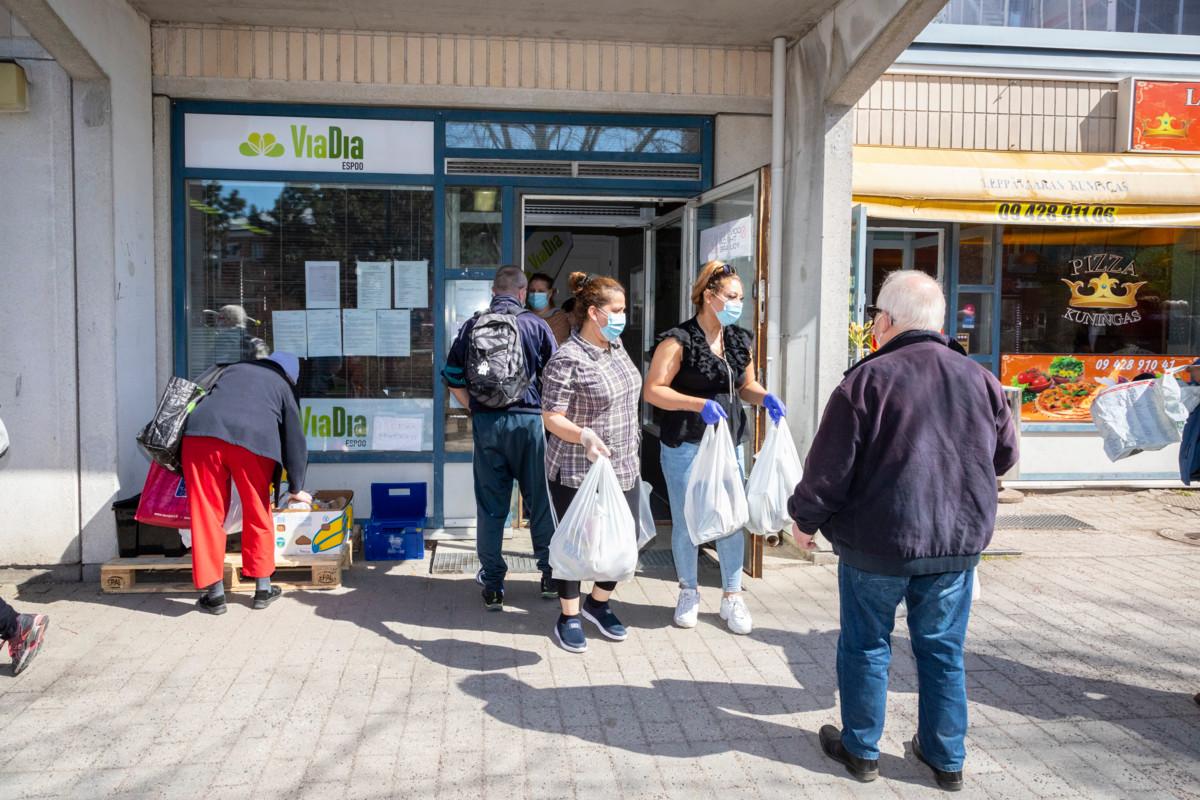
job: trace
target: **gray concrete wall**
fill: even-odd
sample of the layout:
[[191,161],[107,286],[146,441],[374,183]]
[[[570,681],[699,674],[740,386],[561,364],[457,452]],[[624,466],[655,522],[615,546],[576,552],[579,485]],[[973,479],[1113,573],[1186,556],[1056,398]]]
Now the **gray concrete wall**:
[[[139,492],[149,463],[137,448],[133,435],[152,413],[156,397],[155,362],[155,306],[150,49],[149,23],[122,0],[3,0],[18,22],[53,57],[72,80],[60,93],[69,107],[69,147],[54,164],[67,171],[77,202],[56,195],[53,210],[56,220],[69,219],[77,245],[74,263],[65,268],[78,293],[70,350],[76,357],[80,412],[66,414],[79,424],[73,447],[79,456],[71,479],[76,488],[76,514],[67,531],[81,539],[73,560],[95,565],[117,554],[111,501]],[[34,221],[16,233],[21,242],[38,242],[50,221]],[[0,151],[0,174],[17,169],[19,160]]]
[[806,450],[818,426],[827,399],[839,383],[847,362],[849,310],[853,117],[852,107],[941,8],[942,0],[845,0],[788,50],[786,68],[786,127],[783,224],[781,341],[782,385],[791,413],[788,422],[802,452]]
[[[72,209],[71,92],[70,78],[58,64],[48,59],[18,59],[28,78],[29,112],[0,114],[0,180],[6,199],[0,219],[0,345],[0,414],[11,437],[11,451],[0,462],[0,497],[6,499],[0,511],[0,566],[78,563],[80,557],[76,393],[74,246]],[[0,44],[0,57],[7,55]]]
[[717,114],[715,122],[715,183],[721,183],[769,164],[771,155],[771,117],[767,115],[733,114]]

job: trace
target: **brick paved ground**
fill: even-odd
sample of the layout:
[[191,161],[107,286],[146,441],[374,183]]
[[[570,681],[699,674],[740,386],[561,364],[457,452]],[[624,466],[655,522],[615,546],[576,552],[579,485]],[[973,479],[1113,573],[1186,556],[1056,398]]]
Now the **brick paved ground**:
[[[835,719],[836,568],[772,560],[766,579],[749,582],[755,634],[736,638],[719,626],[715,572],[706,572],[702,624],[691,632],[669,627],[675,588],[664,574],[647,575],[618,590],[619,609],[634,631],[626,643],[610,644],[594,636],[584,657],[559,651],[547,636],[555,605],[537,598],[531,575],[512,581],[504,614],[483,613],[469,577],[430,577],[420,563],[386,568],[356,565],[344,590],[291,594],[263,613],[239,603],[221,618],[197,615],[185,597],[101,595],[93,586],[36,584],[0,589],[22,609],[48,611],[54,617],[48,648],[25,676],[0,678],[0,797],[261,798],[556,798],[930,797],[937,791],[905,746],[916,725],[916,683],[901,621],[879,782],[865,787],[851,782],[817,750],[815,730]],[[990,560],[982,567],[982,593],[971,622],[968,797],[1200,797],[1200,710],[1190,699],[1200,688],[1200,548],[1157,536],[1160,528],[1200,530],[1197,514],[1163,509],[1161,495],[1146,493],[1107,497],[1038,497],[1004,512],[1073,514],[1101,528],[1091,533],[1004,532],[997,543],[1023,549],[1022,557]]]

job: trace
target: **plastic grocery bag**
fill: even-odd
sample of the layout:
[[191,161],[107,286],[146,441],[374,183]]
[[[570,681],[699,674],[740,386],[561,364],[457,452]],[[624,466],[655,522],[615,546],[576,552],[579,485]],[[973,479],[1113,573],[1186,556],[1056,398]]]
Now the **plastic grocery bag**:
[[173,528],[190,528],[190,514],[187,496],[183,478],[156,463],[151,463],[135,515],[136,520],[145,524]]
[[[1175,418],[1183,408],[1178,383],[1172,375],[1163,378],[1122,383],[1102,390],[1096,395],[1091,408],[1092,419],[1102,437],[1105,454],[1114,462],[1143,451],[1159,450],[1171,444],[1179,442],[1181,425],[1186,422],[1186,412],[1181,423]],[[1175,414],[1168,413],[1168,402]]]
[[690,537],[696,546],[734,533],[742,528],[748,520],[747,498],[738,462],[726,421],[721,419],[717,424],[708,426],[703,435],[693,463],[685,495],[684,514]]
[[[231,487],[230,494],[230,504],[223,527],[228,535],[241,533],[243,525],[243,510],[239,495],[235,487]],[[192,548],[192,537],[190,528],[181,528],[179,531],[183,545],[188,548]]]
[[657,532],[652,510],[651,499],[653,487],[645,481],[639,481],[639,513],[637,531],[637,550],[641,550],[655,537]]
[[554,578],[562,580],[624,581],[634,577],[638,556],[635,522],[609,459],[601,456],[591,467],[553,535],[550,545],[549,558]]
[[746,527],[753,533],[764,535],[789,529],[792,521],[787,511],[787,504],[803,474],[801,462],[785,418],[781,418],[777,424],[769,426],[763,445],[756,457],[746,488],[749,517]]

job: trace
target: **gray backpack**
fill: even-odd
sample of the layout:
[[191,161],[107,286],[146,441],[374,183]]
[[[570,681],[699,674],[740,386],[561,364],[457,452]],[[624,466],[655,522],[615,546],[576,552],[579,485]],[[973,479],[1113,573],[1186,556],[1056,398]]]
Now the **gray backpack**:
[[486,408],[502,409],[512,405],[521,399],[530,384],[517,319],[519,315],[527,312],[523,309],[514,313],[499,313],[487,312],[477,315],[468,340],[465,376],[468,392],[475,401]]

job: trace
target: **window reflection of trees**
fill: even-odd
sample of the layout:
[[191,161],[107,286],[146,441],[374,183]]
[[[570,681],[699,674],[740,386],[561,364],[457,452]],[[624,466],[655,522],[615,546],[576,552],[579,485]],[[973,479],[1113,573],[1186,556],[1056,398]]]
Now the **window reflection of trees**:
[[[431,190],[308,184],[241,183],[228,186],[218,181],[195,181],[188,184],[189,327],[194,332],[209,326],[200,310],[233,303],[244,307],[249,316],[261,321],[255,334],[272,343],[271,311],[305,309],[305,260],[335,260],[341,263],[341,308],[357,307],[357,287],[354,266],[357,261],[433,260],[433,198]],[[412,310],[412,356],[408,358],[361,356],[307,359],[302,375],[305,397],[432,397],[433,312],[428,308]],[[204,353],[192,347],[189,372],[196,375],[208,365],[193,362]]]
[[474,122],[470,123],[448,123],[447,128],[448,147],[499,150],[520,150],[670,154],[699,152],[699,130],[692,128],[556,124],[550,123],[503,123]]

